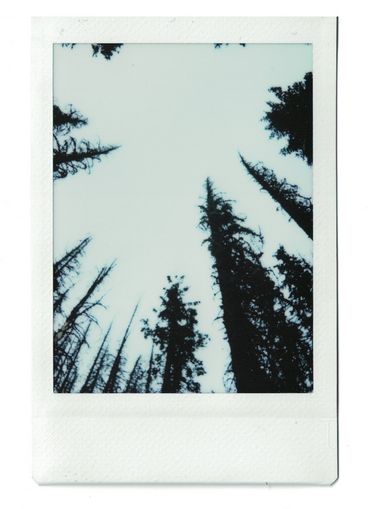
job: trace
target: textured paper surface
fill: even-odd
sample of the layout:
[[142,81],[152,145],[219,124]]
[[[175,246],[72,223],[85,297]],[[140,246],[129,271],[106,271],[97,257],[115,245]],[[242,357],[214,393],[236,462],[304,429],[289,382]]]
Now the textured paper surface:
[[[336,196],[335,125],[336,77],[336,19],[330,18],[42,18],[33,20],[33,116],[32,120],[33,212],[33,356],[33,427],[34,453],[33,476],[40,483],[198,482],[297,483],[330,484],[337,479],[336,367]],[[314,189],[314,392],[309,394],[201,394],[197,395],[153,394],[52,394],[52,171],[52,44],[58,42],[95,42],[185,42],[312,43],[314,59]]]

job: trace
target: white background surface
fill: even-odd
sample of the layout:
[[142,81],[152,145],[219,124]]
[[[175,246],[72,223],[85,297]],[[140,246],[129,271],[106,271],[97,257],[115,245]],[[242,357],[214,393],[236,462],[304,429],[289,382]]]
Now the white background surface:
[[[23,2],[7,7],[7,14],[15,17],[2,20],[0,33],[2,37],[1,52],[2,65],[1,100],[2,180],[0,190],[2,245],[0,260],[2,275],[1,309],[2,313],[2,368],[0,372],[2,392],[1,448],[2,486],[0,501],[5,507],[60,507],[83,508],[133,506],[165,507],[234,506],[289,508],[332,505],[342,509],[355,497],[361,507],[367,503],[365,491],[367,445],[366,430],[366,362],[368,351],[365,320],[367,304],[366,292],[367,276],[364,271],[365,253],[368,243],[365,236],[368,204],[367,195],[368,179],[365,159],[366,133],[366,59],[367,50],[365,18],[363,11],[351,3],[344,10],[342,1],[325,10],[315,1],[317,8],[297,9],[294,2],[267,2],[257,3],[258,9],[236,7],[236,2],[227,2],[219,8],[206,9],[187,1],[185,9],[176,9],[167,2],[135,2],[134,8],[108,9],[109,2],[99,3],[90,1],[86,10],[81,3],[68,2],[52,7],[45,2],[31,2],[30,8]],[[340,480],[331,488],[251,487],[73,487],[39,487],[31,480],[30,427],[30,273],[29,124],[29,20],[28,15],[82,15],[100,15],[327,15],[340,14],[339,83],[339,120],[340,308]]]

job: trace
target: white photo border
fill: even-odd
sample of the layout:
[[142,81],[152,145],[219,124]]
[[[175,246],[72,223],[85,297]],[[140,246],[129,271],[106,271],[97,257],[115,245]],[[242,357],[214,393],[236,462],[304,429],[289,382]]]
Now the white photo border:
[[[330,17],[264,18],[34,18],[32,39],[32,131],[33,309],[33,477],[39,484],[80,483],[266,483],[331,484],[337,479],[337,261],[336,236],[336,63],[337,19]],[[314,126],[313,181],[314,229],[314,391],[303,394],[54,394],[52,378],[52,328],[53,196],[52,165],[52,96],[53,44],[62,42],[147,43],[209,43],[220,42],[239,43],[311,43],[313,47]]]

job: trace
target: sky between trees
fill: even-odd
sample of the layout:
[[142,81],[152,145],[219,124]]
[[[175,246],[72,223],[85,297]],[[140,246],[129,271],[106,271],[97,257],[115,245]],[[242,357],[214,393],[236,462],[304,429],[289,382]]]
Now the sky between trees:
[[[91,58],[89,45],[78,45],[71,51],[56,44],[54,50],[54,101],[61,106],[72,104],[89,119],[88,125],[79,129],[78,136],[94,141],[122,146],[93,167],[92,173],[82,172],[56,183],[54,189],[54,248],[56,259],[88,234],[94,236],[83,260],[79,291],[83,291],[100,266],[116,260],[116,265],[104,287],[106,309],[98,314],[102,330],[114,319],[113,336],[119,341],[136,303],[140,302],[127,347],[129,366],[133,365],[137,355],[150,354],[150,345],[141,332],[141,318],[152,318],[152,308],[157,306],[168,275],[185,275],[189,298],[201,301],[198,307],[199,329],[210,337],[208,344],[196,354],[203,362],[207,373],[200,378],[202,392],[224,392],[223,375],[229,352],[220,320],[215,320],[219,313],[218,301],[213,296],[211,273],[212,262],[205,246],[201,245],[206,236],[198,227],[200,216],[199,207],[205,195],[203,184],[209,176],[218,189],[234,200],[234,211],[247,217],[247,224],[255,230],[261,229],[265,240],[263,262],[268,266],[275,264],[273,255],[281,243],[290,254],[298,254],[312,262],[312,242],[284,212],[277,211],[276,203],[245,172],[239,160],[239,151],[251,162],[261,161],[280,177],[298,185],[302,194],[312,196],[312,172],[305,162],[292,155],[280,155],[284,140],[270,139],[262,118],[267,107],[266,102],[274,98],[267,90],[273,86],[285,87],[303,78],[305,73],[312,70],[312,46],[287,44],[229,45],[216,49],[210,44],[127,44],[110,60]],[[96,341],[91,341],[90,356],[86,355],[86,368],[99,346],[99,336],[95,331]]]

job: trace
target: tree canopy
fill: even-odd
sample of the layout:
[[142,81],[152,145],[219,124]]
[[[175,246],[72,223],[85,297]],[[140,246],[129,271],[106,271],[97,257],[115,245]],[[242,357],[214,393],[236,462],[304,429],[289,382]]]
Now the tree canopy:
[[276,137],[277,139],[286,138],[287,144],[280,152],[284,155],[293,153],[298,157],[302,158],[311,166],[313,162],[313,85],[312,72],[305,73],[304,80],[295,83],[284,90],[280,87],[272,87],[268,90],[275,95],[278,101],[274,102],[270,101],[266,104],[271,108],[265,114],[262,120],[266,121],[271,138]]
[[[284,278],[280,287],[271,269],[264,267],[262,263],[263,247],[263,236],[246,226],[245,219],[236,215],[233,209],[233,203],[216,190],[211,180],[207,178],[205,203],[200,207],[202,213],[200,227],[209,234],[205,241],[213,260],[213,277],[215,288],[219,290],[221,301],[222,319],[230,349],[231,362],[227,371],[232,370],[234,379],[227,386],[235,385],[237,392],[299,392],[308,390],[309,386],[305,385],[303,366],[308,363],[302,355],[303,347],[307,348],[297,323],[290,319],[290,303],[285,300],[286,285],[293,285],[288,271],[293,269],[290,264],[286,267],[280,265]],[[300,291],[294,285],[294,299]]]
[[[92,57],[96,57],[100,55],[104,57],[106,60],[110,60],[115,53],[119,53],[121,48],[125,44],[121,43],[116,44],[106,43],[91,43],[92,51]],[[62,46],[72,49],[76,46],[76,43],[63,43]]]
[[[291,243],[292,255],[281,245],[265,249],[264,237],[259,225],[250,225],[245,215],[236,212],[237,203],[216,188],[210,177],[204,183],[205,195],[201,201],[199,226],[205,237],[203,243],[208,249],[206,278],[213,281],[213,299],[217,306],[211,318],[221,325],[213,334],[215,348],[223,350],[223,387],[225,391],[243,393],[308,392],[313,389],[313,272],[311,264],[295,252],[299,248]],[[183,276],[168,276],[160,297],[160,304],[151,317],[140,321],[140,327],[131,334],[139,304],[134,307],[128,324],[123,324],[121,336],[111,342],[113,324],[101,326],[99,309],[105,307],[101,289],[113,269],[114,263],[103,266],[89,280],[79,279],[82,258],[92,238],[88,235],[54,262],[54,333],[53,338],[54,392],[109,393],[201,393],[201,376],[210,374],[211,364],[201,350],[211,339],[199,329],[200,301],[188,299],[189,286]],[[312,73],[306,73],[303,80],[284,89],[277,87],[269,88],[278,101],[266,103],[270,109],[263,118],[272,137],[286,140],[287,144],[281,151],[282,155],[294,154],[311,166],[313,161],[312,138]],[[119,147],[75,137],[74,133],[88,125],[88,119],[72,105],[61,107],[55,104],[53,108],[53,180],[64,179],[83,170],[89,172],[97,161]],[[252,164],[239,154],[242,165],[255,182],[259,192],[265,190],[274,201],[277,209],[285,212],[312,240],[313,236],[313,206],[311,198],[302,195],[297,186],[277,176],[276,172],[260,163]],[[124,44],[90,44],[93,56],[110,60]],[[214,43],[216,51],[230,44]],[[147,348],[138,345],[145,337]],[[146,259],[154,267],[155,257]],[[156,273],[163,269],[165,275],[168,268],[159,266]],[[267,261],[277,248],[273,261]],[[257,216],[253,208],[251,217],[255,220]],[[110,64],[101,64],[101,68],[107,69]],[[76,44],[64,44],[72,49]],[[247,201],[242,205],[247,212]],[[225,347],[219,345],[222,337]],[[133,281],[137,288],[141,282]],[[122,221],[127,214],[120,214]]]

